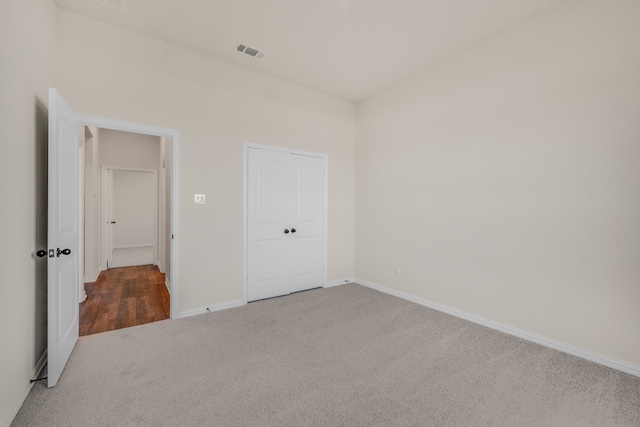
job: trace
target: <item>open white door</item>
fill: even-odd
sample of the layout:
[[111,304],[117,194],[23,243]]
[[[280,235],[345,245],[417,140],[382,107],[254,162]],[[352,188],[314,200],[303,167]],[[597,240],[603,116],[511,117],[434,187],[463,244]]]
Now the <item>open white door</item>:
[[55,386],[78,339],[79,331],[79,287],[78,262],[79,258],[78,177],[78,116],[54,88],[49,88],[48,188],[48,386]]

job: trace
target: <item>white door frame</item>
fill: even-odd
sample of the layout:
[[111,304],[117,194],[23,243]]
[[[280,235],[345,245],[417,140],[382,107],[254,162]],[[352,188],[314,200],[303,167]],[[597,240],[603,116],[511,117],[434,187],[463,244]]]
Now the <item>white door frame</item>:
[[171,256],[171,268],[169,282],[171,283],[170,316],[173,319],[179,318],[179,283],[178,279],[179,263],[178,251],[179,245],[179,231],[178,227],[179,221],[179,159],[180,131],[173,129],[165,128],[86,114],[78,113],[80,124],[94,127],[147,135],[170,138],[172,141],[172,169],[171,234],[170,246]]
[[248,210],[248,187],[249,183],[248,176],[248,150],[253,148],[279,152],[284,152],[299,155],[318,157],[323,158],[324,162],[324,247],[323,280],[323,287],[327,284],[328,258],[328,167],[328,156],[327,154],[273,146],[245,142],[243,145],[243,303],[248,304]]
[[112,231],[112,227],[107,227],[107,218],[112,217],[113,203],[113,188],[108,188],[106,177],[109,171],[120,171],[150,173],[154,175],[154,190],[155,206],[153,218],[154,237],[153,238],[153,263],[157,262],[159,255],[158,253],[159,249],[159,230],[158,226],[160,205],[159,200],[158,170],[152,169],[128,168],[124,167],[103,165],[101,168],[101,180],[102,184],[100,206],[101,214],[100,241],[103,242],[100,249],[100,265],[103,270],[107,270],[105,255],[110,255],[109,251],[113,251]]
[[109,228],[106,224],[113,216],[112,208],[113,204],[111,199],[113,194],[113,177],[108,175],[107,171],[102,166],[100,173],[100,183],[101,185],[98,216],[100,225],[99,230],[99,237],[100,247],[98,251],[99,255],[99,268],[101,272],[108,269],[112,262],[111,257],[113,244],[112,241],[112,233],[109,232]]

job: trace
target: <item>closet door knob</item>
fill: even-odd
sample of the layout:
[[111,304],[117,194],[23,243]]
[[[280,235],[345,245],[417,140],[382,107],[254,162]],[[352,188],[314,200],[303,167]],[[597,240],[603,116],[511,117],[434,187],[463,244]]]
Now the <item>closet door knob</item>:
[[284,232],[284,234],[288,234],[290,231],[287,229],[285,229]]
[[295,227],[294,229],[293,227],[291,230],[291,233],[295,233],[296,231]]

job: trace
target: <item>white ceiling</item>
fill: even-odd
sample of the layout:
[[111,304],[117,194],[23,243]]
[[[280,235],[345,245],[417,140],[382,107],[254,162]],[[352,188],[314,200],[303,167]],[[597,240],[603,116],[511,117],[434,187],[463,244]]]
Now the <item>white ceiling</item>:
[[[209,56],[332,95],[347,100],[357,102],[425,69],[443,59],[482,41],[552,7],[561,0],[124,0],[124,12],[91,0],[54,0],[59,7],[180,46]],[[234,51],[238,41],[268,53],[262,62]]]

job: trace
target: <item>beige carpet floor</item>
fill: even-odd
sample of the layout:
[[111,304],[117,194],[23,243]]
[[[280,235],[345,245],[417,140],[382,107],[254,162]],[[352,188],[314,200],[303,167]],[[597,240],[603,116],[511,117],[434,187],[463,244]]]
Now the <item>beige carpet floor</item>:
[[49,389],[37,383],[14,421],[13,426],[429,426],[640,426],[640,379],[354,284],[333,288],[316,290],[250,304],[246,306],[179,320],[169,320],[80,338],[56,388]]

